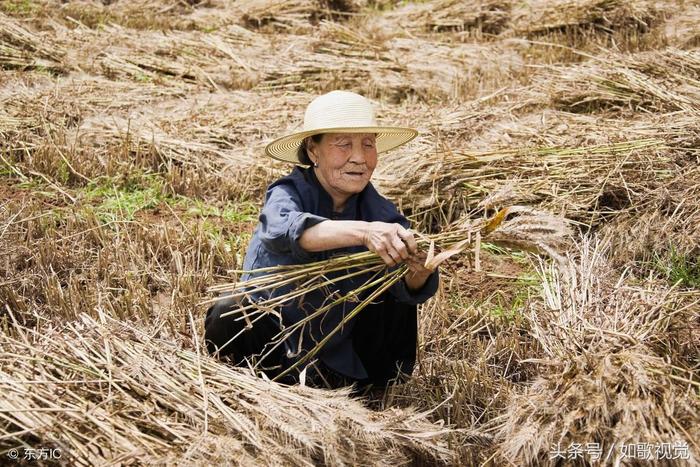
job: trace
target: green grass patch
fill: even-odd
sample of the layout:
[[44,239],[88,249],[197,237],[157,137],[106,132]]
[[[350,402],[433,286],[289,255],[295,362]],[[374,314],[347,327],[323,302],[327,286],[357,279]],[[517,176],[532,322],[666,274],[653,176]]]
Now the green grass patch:
[[149,174],[139,173],[122,178],[98,177],[82,191],[83,199],[93,204],[95,212],[99,219],[104,222],[112,222],[118,220],[133,220],[135,214],[139,211],[157,206],[164,199],[162,178]]
[[665,253],[661,254],[655,252],[651,261],[652,269],[658,272],[671,284],[677,284],[681,287],[692,288],[700,288],[700,255],[696,254],[692,255],[681,254],[675,246],[671,245]]
[[30,15],[35,13],[40,10],[40,6],[34,2],[29,0],[4,0],[0,2],[0,10],[8,14],[13,15]]
[[196,26],[195,24],[195,28],[202,32],[207,33],[212,33],[217,31],[222,27],[215,25],[210,25]]
[[214,217],[222,219],[228,222],[248,222],[256,219],[258,212],[258,208],[255,204],[250,202],[240,203],[228,203],[221,207],[208,204],[201,200],[178,196],[175,205],[186,209],[187,215],[206,218]]
[[517,263],[523,265],[529,265],[530,263],[528,256],[530,253],[501,246],[486,242],[481,242],[481,249],[490,253],[497,255],[503,256],[507,256]]
[[482,308],[488,310],[491,315],[509,321],[513,321],[522,314],[522,311],[532,296],[539,293],[540,281],[536,274],[532,273],[523,273],[515,280],[506,293],[499,291],[492,295],[481,304]]
[[216,235],[221,224],[248,222],[255,220],[258,214],[257,204],[250,202],[237,203],[229,202],[219,205],[213,205],[203,200],[190,198],[170,193],[163,178],[158,174],[138,172],[126,176],[117,178],[103,177],[96,179],[83,190],[83,199],[95,206],[95,212],[102,221],[106,222],[118,220],[132,220],[139,211],[155,208],[163,203],[168,205],[184,217],[190,217],[212,219],[212,234]]
[[541,281],[535,272],[524,272],[510,283],[504,283],[504,287],[494,292],[484,299],[476,299],[470,296],[457,292],[448,295],[448,301],[450,308],[458,310],[473,307],[486,313],[493,317],[501,319],[510,322],[516,320],[522,315],[522,311],[532,296],[540,294]]

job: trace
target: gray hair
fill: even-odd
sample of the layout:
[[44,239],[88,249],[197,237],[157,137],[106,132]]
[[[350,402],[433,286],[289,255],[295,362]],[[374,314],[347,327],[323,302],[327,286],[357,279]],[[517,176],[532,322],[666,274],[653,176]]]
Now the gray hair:
[[313,165],[313,163],[309,157],[306,149],[308,142],[312,141],[316,143],[320,143],[324,133],[321,133],[310,136],[303,139],[300,146],[298,150],[298,158],[301,163],[308,166]]

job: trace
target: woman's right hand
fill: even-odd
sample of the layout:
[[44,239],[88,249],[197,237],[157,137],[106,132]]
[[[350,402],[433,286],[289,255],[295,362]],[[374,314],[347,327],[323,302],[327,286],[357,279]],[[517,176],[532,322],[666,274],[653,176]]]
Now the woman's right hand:
[[376,253],[380,256],[387,266],[392,267],[407,260],[418,253],[418,247],[413,234],[398,223],[368,222],[363,241],[364,245],[371,251]]

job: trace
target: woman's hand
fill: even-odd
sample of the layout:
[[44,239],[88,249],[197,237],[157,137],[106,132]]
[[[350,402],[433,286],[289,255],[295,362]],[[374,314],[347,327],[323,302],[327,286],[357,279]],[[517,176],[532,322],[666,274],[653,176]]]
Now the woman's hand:
[[399,224],[376,222],[370,222],[365,235],[364,243],[367,248],[380,256],[387,266],[391,267],[404,262],[410,270],[404,279],[409,290],[417,290],[422,288],[428,278],[433,272],[436,265],[432,268],[426,266],[428,254],[418,251],[418,246],[412,233]]
[[378,254],[388,267],[392,267],[400,263],[405,262],[418,253],[418,246],[412,233],[399,224],[395,223],[371,222],[367,226],[363,240],[364,245],[371,251]]
[[420,252],[408,258],[405,262],[409,270],[408,274],[405,277],[406,284],[410,290],[417,290],[422,288],[429,276],[433,273],[435,269],[426,266],[427,254],[423,252]]

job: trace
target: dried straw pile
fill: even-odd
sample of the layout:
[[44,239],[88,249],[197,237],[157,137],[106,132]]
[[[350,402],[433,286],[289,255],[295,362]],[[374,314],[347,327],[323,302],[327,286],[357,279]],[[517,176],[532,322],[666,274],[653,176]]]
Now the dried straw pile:
[[[620,445],[632,443],[685,443],[696,453],[700,436],[700,400],[695,395],[700,387],[695,359],[700,345],[700,295],[697,291],[681,292],[660,284],[635,285],[608,266],[606,246],[599,242],[583,240],[580,245],[579,257],[575,261],[542,268],[543,301],[532,302],[526,315],[531,334],[541,349],[543,357],[528,360],[539,366],[539,375],[512,399],[501,417],[494,419],[496,441],[501,455],[520,465],[554,465],[556,461],[550,458],[551,447],[560,444],[564,450],[572,443],[597,443],[603,448],[603,457],[612,448],[611,463],[622,459]],[[699,459],[691,457],[690,465],[697,465]]]
[[472,3],[455,0],[434,0],[429,2],[409,3],[383,14],[382,27],[391,30],[398,30],[410,34],[415,34],[441,32],[474,32],[494,35],[500,33],[505,27],[510,17],[511,1],[505,0],[489,0]]
[[417,461],[440,463],[450,458],[442,440],[449,431],[426,421],[424,415],[407,410],[394,409],[380,413],[370,411],[358,401],[348,399],[346,390],[331,392],[297,387],[287,388],[263,380],[202,355],[196,339],[185,348],[174,339],[165,337],[156,329],[140,329],[100,313],[99,319],[83,315],[77,320],[55,328],[45,322],[32,330],[11,323],[12,315],[4,315],[5,323],[10,328],[0,335],[0,409],[4,416],[0,424],[0,451],[16,446],[18,441],[31,446],[40,438],[42,445],[61,448],[63,460],[75,465],[142,462],[159,464],[186,463],[195,465],[228,464],[356,465],[371,460],[383,464]]
[[58,72],[65,70],[62,60],[65,52],[44,35],[33,33],[0,11],[0,68],[13,69],[11,68],[27,69],[36,68]]
[[597,31],[610,32],[623,29],[648,30],[660,16],[654,1],[644,0],[623,1],[619,0],[536,0],[529,2],[520,2],[518,8],[514,9],[513,29],[516,35],[536,36],[553,32],[593,32]]
[[700,46],[700,31],[697,26],[700,22],[700,5],[689,2],[685,2],[676,9],[676,14],[671,18],[667,22],[664,26],[666,36],[668,37],[671,44],[681,48],[694,48]]
[[[121,0],[117,1],[79,0],[67,0],[60,2],[49,0],[35,0],[31,2],[15,4],[14,15],[23,10],[45,22],[48,18],[64,22],[73,27],[98,28],[107,24],[119,25],[139,30],[150,29],[175,31],[213,28],[223,26],[232,22],[234,18],[225,14],[225,2],[218,0],[209,0],[200,2],[195,0]],[[12,4],[8,4],[8,10],[13,11]]]
[[339,20],[346,19],[356,13],[367,3],[363,0],[286,0],[282,1],[264,0],[244,0],[236,3],[236,7],[241,13],[242,24],[248,27],[291,32],[303,32],[310,29],[321,20]]
[[[478,209],[478,204],[485,195],[498,193],[501,203],[527,200],[568,217],[590,221],[603,214],[621,210],[635,202],[637,196],[643,197],[648,185],[671,167],[670,160],[661,150],[664,142],[655,138],[595,146],[570,148],[560,147],[529,148],[482,152],[451,151],[449,147],[438,153],[427,153],[410,163],[400,158],[394,158],[381,169],[380,188],[389,196],[403,201],[403,208],[411,210],[414,215],[423,213],[429,217],[420,220],[428,225],[436,220],[443,225],[463,212]],[[635,191],[627,190],[634,185]]]
[[619,266],[637,261],[647,264],[658,261],[659,257],[678,255],[696,259],[696,263],[700,265],[700,235],[700,205],[693,200],[700,199],[700,169],[695,162],[691,162],[681,175],[676,176],[666,184],[657,188],[649,197],[646,203],[623,215],[603,227],[603,231],[616,240],[613,245],[615,265]]
[[671,48],[660,51],[644,52],[628,55],[612,55],[608,58],[595,58],[579,66],[554,68],[552,74],[544,80],[542,86],[550,95],[554,106],[576,112],[587,112],[604,109],[663,113],[674,111],[700,111],[700,50],[694,49],[686,51]]

